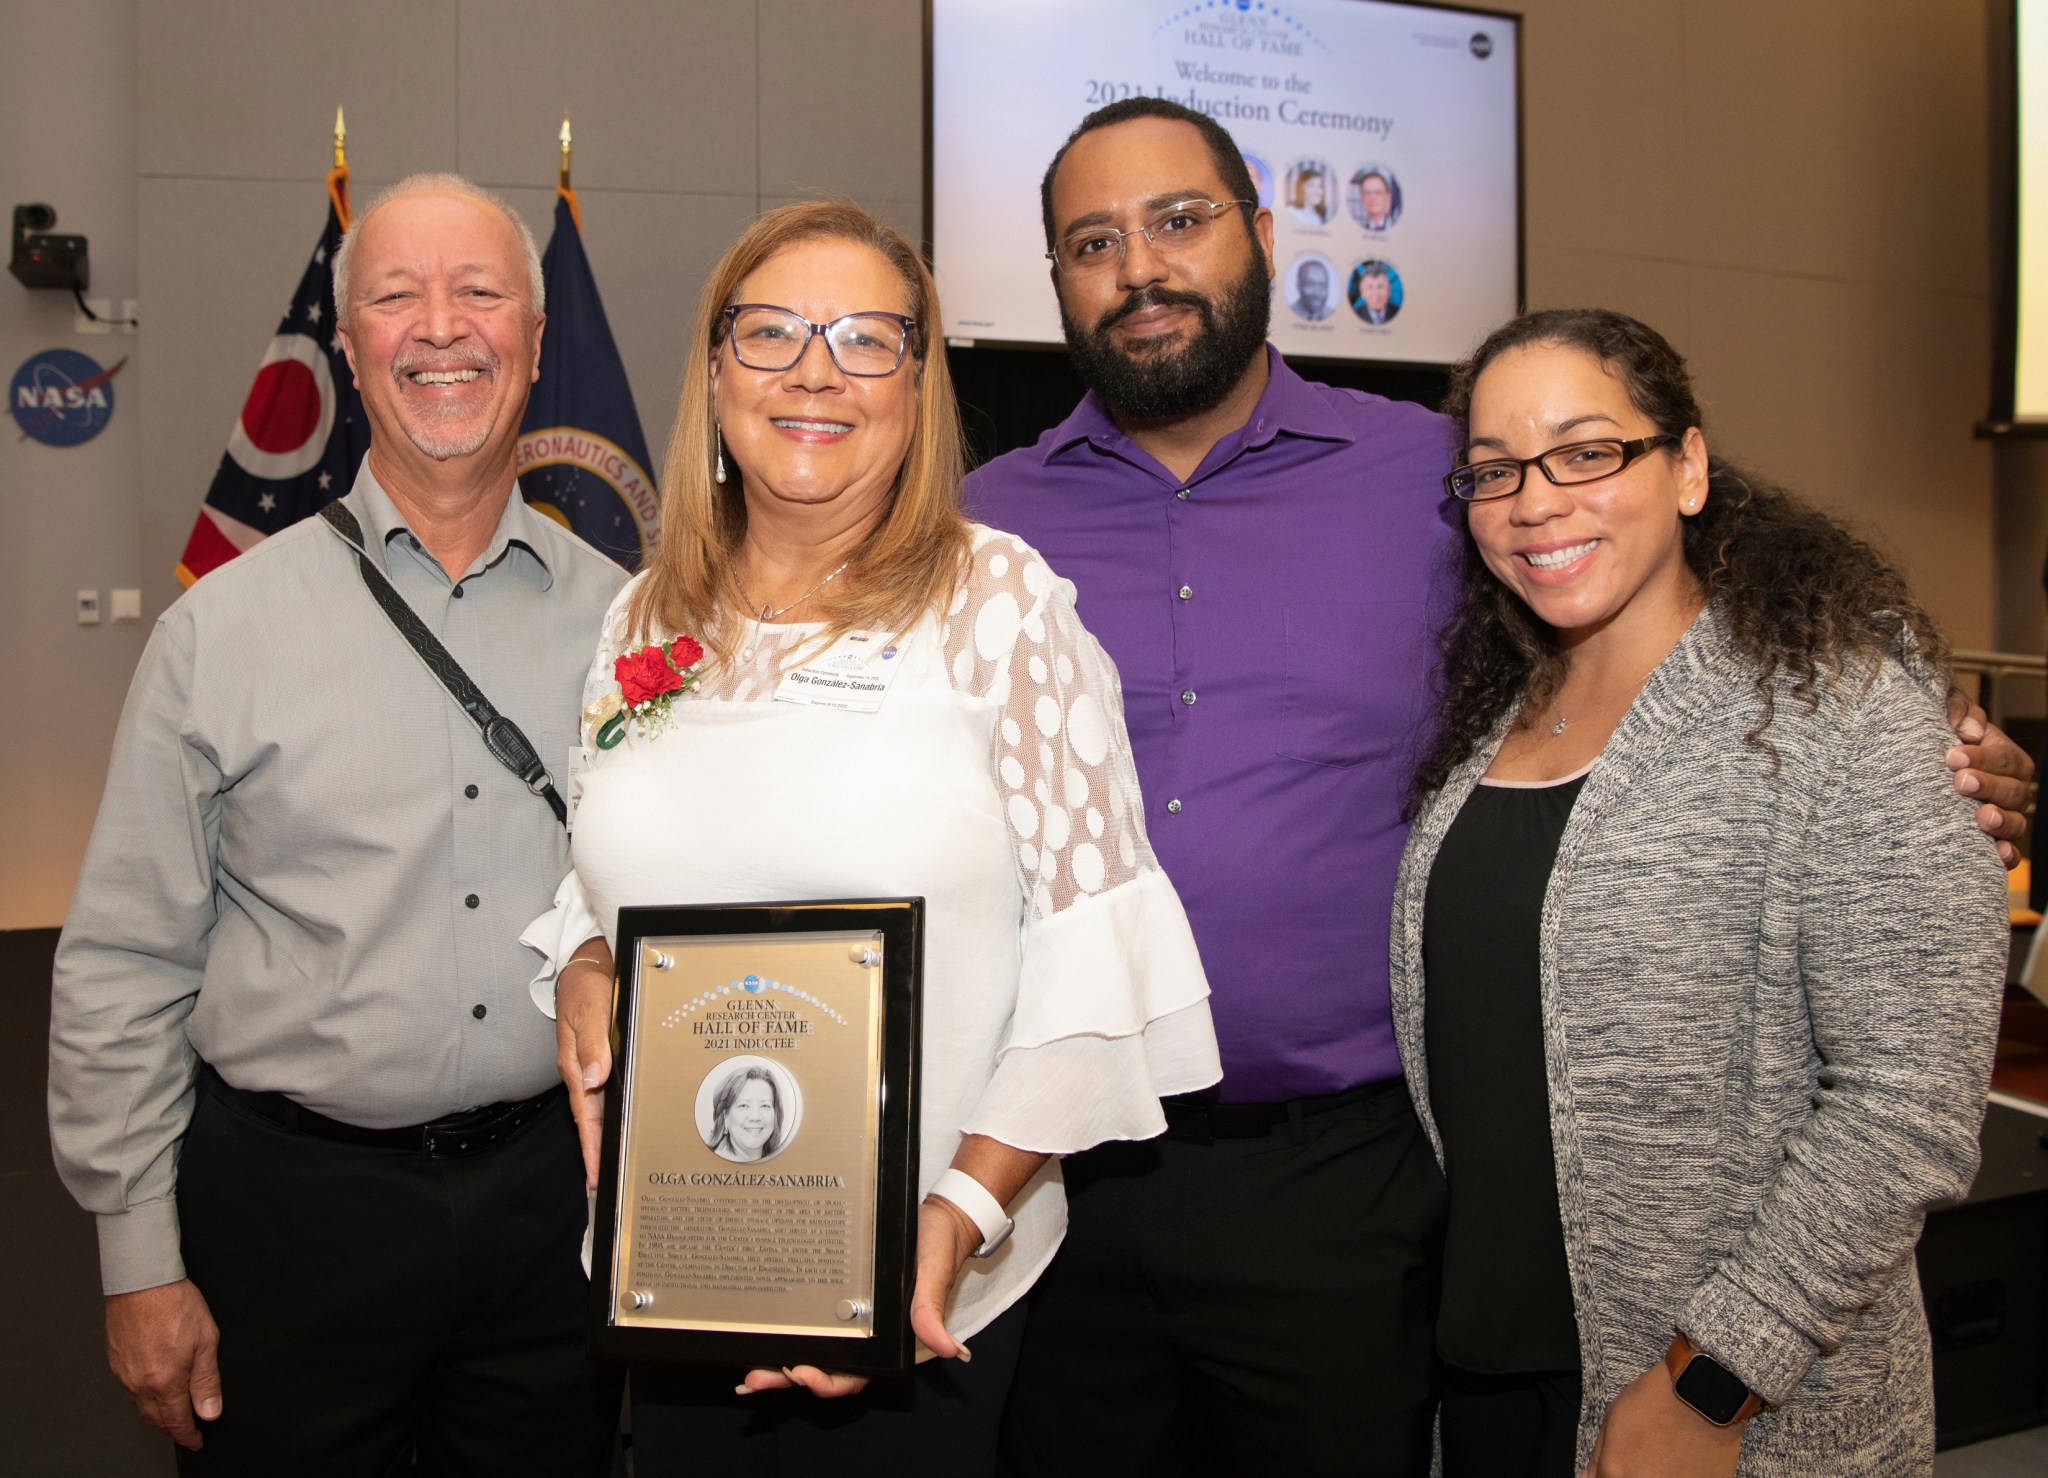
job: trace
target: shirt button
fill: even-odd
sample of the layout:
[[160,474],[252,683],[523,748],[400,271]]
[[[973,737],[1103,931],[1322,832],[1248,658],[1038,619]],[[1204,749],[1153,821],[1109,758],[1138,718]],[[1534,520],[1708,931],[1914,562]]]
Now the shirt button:
[[467,908],[474,910],[480,906],[480,897],[473,893],[466,896],[464,901]]
[[472,1011],[473,1018],[480,1020],[485,1018],[487,1014],[487,1007],[480,1003],[473,1006]]
[[1188,500],[1190,497],[1190,491],[1186,488],[1181,488],[1176,492],[1176,497],[1181,500]]
[[1192,588],[1186,585],[1182,585],[1177,592],[1178,598],[1184,601],[1191,598],[1193,593]]
[[1184,705],[1192,705],[1196,702],[1197,696],[1194,690],[1185,690],[1181,693],[1180,698]]
[[452,597],[458,599],[463,598],[465,593],[463,585],[457,584],[452,589]]
[[473,783],[466,786],[464,790],[464,794],[466,798],[473,799],[477,798],[479,794],[479,787]]
[[1176,798],[1168,801],[1166,805],[1166,810],[1172,814],[1179,814],[1182,809],[1182,802]]

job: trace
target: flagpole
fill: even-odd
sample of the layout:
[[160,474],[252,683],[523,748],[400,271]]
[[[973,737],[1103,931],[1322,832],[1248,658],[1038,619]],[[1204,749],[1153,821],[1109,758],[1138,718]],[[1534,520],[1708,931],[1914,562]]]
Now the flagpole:
[[345,155],[346,130],[343,109],[338,106],[333,135],[333,166],[329,174],[327,184],[339,223],[344,234],[349,228],[351,219],[347,188],[349,173]]
[[559,135],[560,155],[558,170],[558,194],[568,205],[577,230],[580,236],[580,206],[571,184],[571,127],[569,117],[565,114]]

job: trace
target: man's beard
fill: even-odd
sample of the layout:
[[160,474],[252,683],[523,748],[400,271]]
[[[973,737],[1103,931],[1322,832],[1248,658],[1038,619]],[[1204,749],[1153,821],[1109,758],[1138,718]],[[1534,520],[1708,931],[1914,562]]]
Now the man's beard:
[[[1197,414],[1216,406],[1244,374],[1254,355],[1263,349],[1270,325],[1271,289],[1263,253],[1254,251],[1245,271],[1217,303],[1193,293],[1154,287],[1140,288],[1102,318],[1092,330],[1083,330],[1061,305],[1061,320],[1070,357],[1078,376],[1115,417],[1139,421],[1170,420]],[[1174,344],[1155,339],[1135,354],[1118,347],[1110,336],[1116,324],[1143,308],[1167,305],[1192,307],[1200,318],[1200,330]]]
[[[444,461],[473,455],[489,441],[496,418],[485,418],[480,424],[458,429],[444,429],[430,411],[402,422],[404,432],[419,451],[433,460]],[[406,378],[416,369],[430,364],[442,368],[474,368],[481,374],[495,374],[499,368],[498,356],[478,345],[463,343],[441,351],[412,350],[396,355],[389,371],[399,384],[402,403]]]

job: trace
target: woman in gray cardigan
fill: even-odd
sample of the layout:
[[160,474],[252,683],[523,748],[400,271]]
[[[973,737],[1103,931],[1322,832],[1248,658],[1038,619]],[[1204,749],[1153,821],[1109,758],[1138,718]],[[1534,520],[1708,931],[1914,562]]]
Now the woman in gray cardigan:
[[1651,329],[1615,313],[1531,314],[1494,333],[1454,379],[1451,408],[1468,433],[1449,491],[1467,501],[1467,562],[1446,648],[1446,722],[1416,780],[1416,816],[1397,891],[1392,944],[1395,1022],[1414,1099],[1452,1187],[1439,1344],[1448,1369],[1441,1428],[1447,1475],[1888,1475],[1932,1472],[1930,1351],[1912,1254],[1927,1207],[1963,1193],[1974,1173],[2007,947],[2001,864],[1945,770],[1944,646],[1899,577],[1831,520],[1708,456],[1682,359]]

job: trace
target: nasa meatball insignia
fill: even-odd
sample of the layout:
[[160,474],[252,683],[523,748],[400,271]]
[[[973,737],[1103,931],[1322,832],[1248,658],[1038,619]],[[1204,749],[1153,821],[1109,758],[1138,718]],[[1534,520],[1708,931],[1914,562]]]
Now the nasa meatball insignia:
[[17,370],[9,390],[9,407],[24,436],[54,447],[75,447],[95,437],[110,420],[114,404],[112,380],[126,364],[125,358],[104,369],[86,354],[67,348],[54,348],[31,356]]

